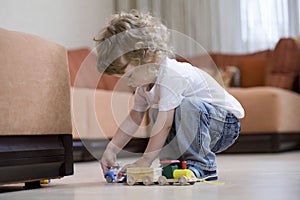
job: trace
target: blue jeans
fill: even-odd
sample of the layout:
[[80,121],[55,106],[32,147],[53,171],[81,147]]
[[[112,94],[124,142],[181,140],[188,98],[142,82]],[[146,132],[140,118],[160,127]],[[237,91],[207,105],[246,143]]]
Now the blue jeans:
[[[175,110],[173,124],[166,141],[165,145],[161,151],[160,156],[160,160],[167,160],[174,159],[185,160],[188,164],[195,165],[204,170],[212,171],[217,169],[216,160],[216,153],[224,151],[234,143],[238,136],[240,131],[240,122],[235,116],[224,109],[205,102],[186,97]],[[156,119],[158,111],[157,109],[150,109],[150,118],[152,123],[154,123]]]

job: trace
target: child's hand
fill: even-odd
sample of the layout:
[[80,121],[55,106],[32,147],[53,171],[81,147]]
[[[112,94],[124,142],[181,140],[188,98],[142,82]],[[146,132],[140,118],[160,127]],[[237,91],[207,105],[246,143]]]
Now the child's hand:
[[113,166],[115,166],[116,160],[116,154],[112,151],[108,149],[106,149],[102,156],[101,160],[100,161],[101,166],[104,174]]
[[142,167],[150,167],[152,163],[150,163],[152,162],[143,157],[140,158],[135,162],[134,163],[125,165],[120,171],[122,173],[126,173],[127,168]]

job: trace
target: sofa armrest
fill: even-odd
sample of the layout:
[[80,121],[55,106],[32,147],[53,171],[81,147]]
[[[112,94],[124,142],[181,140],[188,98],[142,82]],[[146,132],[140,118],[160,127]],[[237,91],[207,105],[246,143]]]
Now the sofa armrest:
[[69,74],[67,62],[67,53],[65,48],[55,43],[35,35],[7,30],[0,28],[0,58],[1,62],[0,75],[0,135],[14,135],[71,134],[71,127],[70,94]]

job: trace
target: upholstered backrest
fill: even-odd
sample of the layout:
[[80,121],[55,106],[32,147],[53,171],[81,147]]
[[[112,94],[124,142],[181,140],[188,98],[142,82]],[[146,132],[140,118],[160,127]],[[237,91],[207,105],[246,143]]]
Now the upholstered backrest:
[[295,90],[299,92],[299,88],[295,88],[296,84],[298,84],[300,69],[300,50],[299,45],[294,39],[290,38],[281,38],[277,44],[272,54],[268,68],[265,84],[268,86],[279,87],[284,89]]
[[96,64],[96,53],[87,48],[76,49],[68,50],[68,56],[71,79],[71,86],[78,88],[98,89],[111,90],[119,90],[123,91],[132,92],[132,88],[127,87],[126,83],[119,82],[123,80],[121,80],[117,77],[101,74],[97,71]]
[[244,54],[233,54],[215,53],[211,54],[212,57],[214,61],[219,68],[222,68],[228,66],[237,66],[240,71],[240,85],[241,87],[245,87],[264,86],[265,84],[265,75],[268,64],[268,60],[269,60],[271,54],[271,50],[265,50],[263,51],[259,51],[254,53]]
[[197,56],[188,59],[193,65],[198,66],[205,64],[209,66],[215,64],[219,69],[227,66],[235,66],[239,68],[240,72],[240,86],[243,87],[268,86],[277,87],[295,91],[299,93],[300,91],[300,44],[296,42],[296,40],[292,38],[281,38],[278,42],[273,50],[265,50],[252,53],[240,54],[214,53],[210,54],[211,59],[201,56]]
[[59,45],[37,36],[19,32],[5,30],[0,28],[0,123],[0,135],[30,135],[49,134],[70,134],[72,131],[70,105],[70,89],[67,56],[65,48]]
[[214,69],[217,67],[221,73],[229,66],[231,67],[234,66],[239,69],[240,78],[239,85],[240,87],[244,87],[265,86],[265,75],[267,70],[268,62],[272,52],[271,50],[265,50],[263,51],[259,51],[254,53],[244,54],[238,54],[216,53],[211,53],[208,55],[199,55],[186,59],[189,62],[195,66],[202,68],[209,68]]

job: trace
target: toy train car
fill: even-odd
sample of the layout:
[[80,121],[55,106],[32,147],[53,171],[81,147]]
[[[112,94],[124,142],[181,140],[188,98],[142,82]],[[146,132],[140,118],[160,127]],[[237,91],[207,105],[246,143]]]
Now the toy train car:
[[127,184],[132,186],[133,185],[136,183],[142,183],[145,185],[150,185],[154,183],[157,183],[159,179],[162,175],[162,169],[160,168],[128,168],[127,171]]

